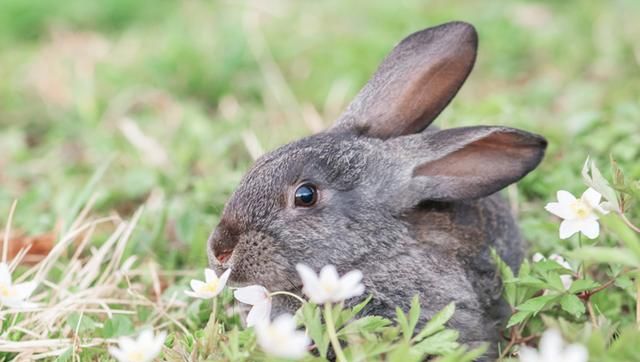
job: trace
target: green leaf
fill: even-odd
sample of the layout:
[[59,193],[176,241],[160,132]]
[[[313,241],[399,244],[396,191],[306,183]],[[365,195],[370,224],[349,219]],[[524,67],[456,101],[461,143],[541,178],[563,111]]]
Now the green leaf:
[[391,324],[391,321],[383,317],[377,316],[366,316],[362,318],[355,320],[345,326],[338,332],[338,336],[344,336],[353,334],[366,333],[371,333],[376,331],[381,328],[385,327]]
[[69,327],[80,335],[84,333],[90,332],[96,329],[98,325],[92,318],[87,315],[78,313],[72,313],[68,318],[66,322]]
[[534,313],[527,311],[518,311],[510,317],[506,328],[509,328],[522,322]]
[[584,314],[585,310],[584,304],[576,295],[572,294],[566,294],[561,298],[560,303],[562,309],[576,317],[579,317]]
[[635,267],[640,266],[640,258],[636,257],[633,253],[629,253],[628,250],[604,247],[586,246],[570,252],[567,254],[576,259],[600,263],[615,263]]
[[636,257],[636,258],[640,260],[640,240],[636,233],[626,225],[620,216],[616,214],[610,214],[601,217],[601,221],[607,228],[609,230],[613,231],[616,236],[624,243],[626,247],[630,249]]
[[419,353],[411,348],[407,343],[402,343],[397,347],[390,352],[385,360],[392,362],[418,362],[424,360],[424,354]]
[[420,342],[414,345],[413,349],[421,353],[435,355],[440,355],[451,352],[460,346],[457,340],[459,334],[457,331],[450,329],[446,329],[424,339]]
[[343,325],[352,319],[369,303],[373,296],[369,296],[363,301],[352,308],[348,308],[341,311],[340,312],[339,316],[336,320],[336,328],[339,329]]
[[514,275],[510,267],[504,262],[493,248],[491,250],[491,255],[493,259],[497,266],[503,281],[504,289],[504,296],[507,301],[510,305],[515,305],[516,301],[517,293],[517,285],[513,283],[509,283],[505,281],[515,280]]
[[520,285],[542,289],[546,287],[547,285],[545,282],[539,279],[532,276],[527,276],[520,278],[516,279],[516,282]]
[[526,311],[535,314],[542,310],[546,306],[551,302],[557,299],[560,296],[554,295],[545,295],[533,298],[526,301],[522,304],[516,307],[518,311]]
[[549,286],[553,289],[560,292],[564,292],[565,290],[564,285],[563,287],[562,281],[559,274],[555,272],[551,272],[546,274],[545,278],[547,281]]
[[429,336],[430,336],[444,329],[445,324],[453,315],[455,311],[455,303],[451,303],[434,315],[419,333],[412,339],[417,342],[418,342]]
[[616,193],[603,176],[592,160],[588,157],[582,169],[582,175],[586,184],[594,189],[601,194],[616,211],[620,211],[620,207]]
[[410,329],[408,320],[401,308],[397,307],[396,308],[396,320],[398,325],[402,331],[403,336],[405,340],[410,340],[412,336],[412,332]]
[[67,362],[72,361],[73,349],[72,347],[69,347],[61,354],[57,357],[55,361],[58,362]]
[[418,295],[415,295],[412,300],[411,305],[408,316],[409,329],[411,332],[411,336],[408,338],[411,338],[413,334],[417,324],[418,323],[421,311],[420,304],[420,300]]
[[120,315],[114,315],[111,319],[107,319],[102,329],[102,333],[103,338],[110,338],[122,336],[129,335],[133,334],[134,330],[134,326],[132,322],[128,316]]
[[329,346],[329,339],[321,320],[321,311],[317,306],[311,303],[305,303],[301,309],[302,320],[307,330],[309,336],[314,342],[321,357],[326,358],[326,354]]
[[593,289],[599,286],[600,284],[592,280],[586,279],[578,279],[580,280],[575,280],[571,285],[569,292],[574,294]]

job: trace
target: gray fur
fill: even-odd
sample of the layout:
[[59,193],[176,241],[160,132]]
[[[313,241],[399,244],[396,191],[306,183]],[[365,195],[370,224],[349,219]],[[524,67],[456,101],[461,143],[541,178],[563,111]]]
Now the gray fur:
[[[427,127],[458,90],[473,65],[477,40],[473,26],[458,22],[424,30],[405,39],[385,61],[374,77],[332,129],[286,145],[262,157],[245,176],[225,207],[220,223],[210,238],[208,252],[210,264],[219,271],[232,267],[231,281],[237,285],[260,284],[272,291],[285,290],[301,294],[301,283],[295,269],[296,263],[304,263],[317,270],[328,264],[334,264],[341,274],[354,269],[362,270],[367,293],[373,295],[373,300],[365,313],[393,317],[396,305],[407,311],[412,296],[418,294],[425,312],[422,323],[450,302],[455,301],[458,309],[449,324],[460,331],[462,341],[469,343],[490,342],[494,348],[500,327],[509,312],[501,298],[501,284],[489,250],[493,247],[514,270],[523,258],[523,244],[516,224],[505,201],[495,192],[522,177],[538,165],[547,143],[539,136],[505,127],[473,127],[439,131]],[[308,208],[294,207],[293,190],[303,181],[316,184],[320,194],[317,205]],[[294,299],[275,298],[274,313],[293,312],[298,306]],[[383,78],[384,89],[376,88]],[[409,110],[401,106],[411,103]]]

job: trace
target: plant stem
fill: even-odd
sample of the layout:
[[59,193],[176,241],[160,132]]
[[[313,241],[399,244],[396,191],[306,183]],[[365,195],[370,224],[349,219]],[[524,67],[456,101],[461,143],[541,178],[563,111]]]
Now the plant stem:
[[[586,267],[586,262],[582,261],[581,261],[579,266],[579,270],[582,277],[582,279],[586,279],[586,271],[587,265]],[[578,234],[578,242],[579,248],[582,248],[583,243],[582,242],[582,234],[580,231]]]
[[308,303],[307,302],[307,301],[296,294],[285,291],[277,291],[279,292],[274,292],[269,294],[270,297],[278,295],[286,295],[294,298],[298,300],[302,304]]
[[636,226],[628,219],[624,213],[620,212],[619,213],[619,214],[627,226],[633,230],[638,233],[640,233],[640,227]]
[[337,361],[342,362],[347,362],[346,358],[343,352],[339,341],[337,335],[333,319],[331,303],[325,303],[324,314],[328,334],[335,353]]
[[217,325],[217,312],[218,298],[217,296],[213,298],[213,305],[211,314],[207,323],[204,330],[204,334],[205,338],[204,343],[204,349],[207,354],[211,353],[214,351],[217,341],[218,328]]
[[638,274],[637,274],[635,279],[636,283],[636,322],[639,329],[640,329],[640,273]]

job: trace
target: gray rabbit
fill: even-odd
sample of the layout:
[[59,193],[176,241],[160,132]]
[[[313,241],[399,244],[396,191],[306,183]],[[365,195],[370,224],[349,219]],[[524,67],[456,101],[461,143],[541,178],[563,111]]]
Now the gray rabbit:
[[[489,252],[493,247],[513,270],[522,262],[524,248],[516,223],[507,204],[497,192],[522,178],[540,163],[546,147],[545,138],[513,128],[494,126],[466,127],[442,130],[427,128],[458,91],[474,65],[477,49],[477,34],[473,26],[462,22],[452,22],[413,33],[396,46],[333,127],[321,133],[291,143],[261,157],[245,176],[225,207],[220,223],[210,237],[208,248],[210,264],[219,271],[232,267],[231,281],[237,285],[260,284],[273,291],[287,290],[301,295],[301,283],[294,266],[302,262],[317,270],[328,264],[334,264],[341,274],[353,269],[363,271],[366,292],[374,297],[364,313],[393,317],[396,305],[407,311],[412,296],[419,294],[424,312],[422,323],[450,302],[456,302],[457,309],[449,324],[460,331],[461,341],[474,345],[488,341],[492,347],[489,355],[494,354],[500,328],[510,312],[501,297],[501,281]],[[299,306],[295,300],[275,298],[274,313],[293,312]]]

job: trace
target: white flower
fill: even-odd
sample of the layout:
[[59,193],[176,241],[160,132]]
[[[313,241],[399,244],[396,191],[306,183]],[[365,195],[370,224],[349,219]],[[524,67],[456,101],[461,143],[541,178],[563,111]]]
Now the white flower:
[[[551,254],[548,259],[554,261],[559,264],[566,269],[573,271],[573,269],[569,263],[561,256],[557,254]],[[573,280],[573,276],[570,274],[564,274],[560,276],[562,284],[565,290],[569,290],[572,284]],[[535,253],[531,259],[535,262],[539,262],[547,259],[540,253]]]
[[260,320],[256,325],[255,330],[258,343],[265,352],[271,355],[283,358],[298,359],[304,356],[307,352],[310,341],[305,333],[296,330],[296,323],[293,317],[288,314],[284,314],[277,317],[272,323],[267,319]]
[[318,277],[312,269],[307,266],[299,263],[296,267],[303,284],[303,292],[308,295],[311,301],[317,304],[322,304],[328,302],[340,302],[349,298],[360,295],[364,292],[364,286],[361,282],[363,276],[361,272],[357,270],[350,271],[340,278],[334,266],[330,265],[323,267]]
[[227,269],[219,278],[213,270],[207,268],[205,271],[205,282],[193,279],[190,284],[193,290],[194,291],[185,291],[186,294],[192,297],[204,299],[210,299],[216,297],[224,288],[229,277],[231,269]]
[[15,284],[12,283],[12,277],[7,264],[3,262],[0,265],[0,304],[13,308],[31,308],[37,305],[26,300],[28,299],[37,287],[37,283],[33,281],[23,283]]
[[258,285],[254,285],[234,290],[234,297],[239,301],[246,304],[252,305],[252,307],[248,314],[246,320],[248,328],[255,325],[262,320],[269,320],[272,304],[271,297],[267,289]]
[[557,196],[558,202],[549,203],[544,207],[549,212],[563,219],[559,231],[559,235],[562,240],[568,238],[577,232],[581,232],[590,239],[595,239],[599,234],[598,212],[604,214],[609,213],[601,207],[600,200],[602,196],[592,188],[588,188],[582,195],[580,199],[576,199],[571,193],[561,190],[557,192]]
[[144,330],[136,339],[128,337],[120,337],[118,340],[118,347],[109,347],[109,351],[112,356],[120,362],[150,362],[160,354],[167,334],[163,331],[156,336],[151,329]]
[[565,362],[587,362],[588,358],[588,352],[586,348],[579,344],[573,344],[566,346],[560,333],[556,330],[548,330],[543,335],[540,341],[539,350],[524,346],[521,349],[519,358],[520,362],[556,362],[560,361]]

